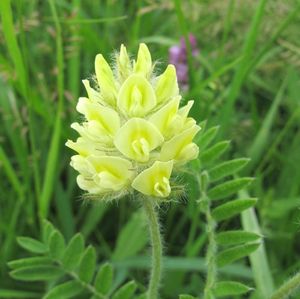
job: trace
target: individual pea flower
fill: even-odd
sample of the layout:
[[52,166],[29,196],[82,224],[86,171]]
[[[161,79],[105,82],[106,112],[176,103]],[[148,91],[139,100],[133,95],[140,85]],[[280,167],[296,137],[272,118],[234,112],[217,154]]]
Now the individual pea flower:
[[66,145],[78,153],[71,158],[71,165],[79,174],[77,178],[78,186],[94,198],[117,198],[134,192],[155,198],[169,198],[175,186],[172,177],[185,164],[198,156],[198,146],[192,141],[200,128],[194,119],[188,116],[194,101],[190,101],[180,108],[181,97],[179,91],[175,66],[170,63],[162,74],[156,76],[154,72],[154,64],[147,46],[142,43],[139,48],[136,60],[131,60],[124,45],[121,46],[120,52],[116,55],[115,64],[112,68],[101,54],[97,55],[95,61],[96,82],[83,81],[88,96],[79,98],[76,108],[79,113],[83,115],[84,119],[81,123],[75,122],[71,126],[79,135],[76,141],[67,140]]
[[[169,62],[174,65],[175,65],[176,68],[178,81],[182,88],[186,90],[188,87],[188,69],[187,50],[187,46],[184,38],[182,37],[181,37],[179,45],[175,45],[169,48]],[[199,54],[199,50],[197,46],[197,42],[195,37],[193,34],[189,34],[189,42],[191,47],[192,55],[193,57],[197,57]]]

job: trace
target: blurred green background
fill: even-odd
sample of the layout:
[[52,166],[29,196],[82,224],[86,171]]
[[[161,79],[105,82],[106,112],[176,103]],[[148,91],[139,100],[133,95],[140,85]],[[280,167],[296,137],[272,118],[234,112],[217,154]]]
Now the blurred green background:
[[[93,76],[95,55],[100,52],[109,60],[122,42],[134,56],[141,41],[147,43],[154,60],[158,60],[158,68],[161,72],[167,64],[169,48],[191,33],[196,37],[199,53],[196,57],[190,56],[189,87],[183,93],[186,100],[196,100],[192,113],[198,122],[207,120],[207,126],[221,125],[219,137],[232,140],[229,157],[251,157],[251,162],[244,173],[257,178],[248,192],[259,198],[256,213],[266,246],[266,256],[274,284],[278,285],[299,268],[300,236],[299,232],[300,214],[300,132],[299,128],[300,112],[300,0],[226,0],[170,1],[140,0],[74,1],[0,0],[1,25],[0,30],[0,173],[0,256],[1,288],[39,290],[43,288],[42,284],[20,284],[9,277],[6,262],[25,254],[16,246],[15,238],[20,235],[39,236],[40,216],[47,217],[61,230],[67,239],[80,230],[88,242],[96,245],[99,261],[113,260],[120,282],[130,276],[145,285],[147,278],[147,239],[136,202],[122,199],[116,204],[89,204],[81,200],[82,193],[75,183],[76,172],[68,166],[72,152],[64,146],[65,140],[76,138],[69,125],[79,118],[75,108],[79,96],[86,96],[81,80]],[[180,293],[200,294],[204,280],[204,254],[207,240],[204,219],[196,208],[192,182],[189,199],[185,202],[164,206],[161,210],[167,264],[164,279],[163,298],[173,298]],[[254,283],[250,264],[246,261],[230,267],[220,274]],[[233,229],[240,226],[239,220],[223,224]]]

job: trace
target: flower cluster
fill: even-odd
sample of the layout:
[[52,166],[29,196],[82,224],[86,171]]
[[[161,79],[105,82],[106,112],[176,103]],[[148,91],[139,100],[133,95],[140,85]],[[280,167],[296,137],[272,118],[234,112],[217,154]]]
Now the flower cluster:
[[198,153],[198,148],[193,139],[199,130],[194,119],[187,116],[193,104],[191,100],[184,106],[179,108],[181,98],[178,87],[175,67],[170,64],[160,76],[154,76],[151,55],[145,44],[140,44],[137,59],[132,61],[127,54],[126,47],[122,45],[120,51],[117,55],[115,67],[112,69],[102,55],[98,54],[95,59],[96,87],[92,87],[87,79],[83,81],[88,97],[80,97],[76,108],[84,117],[84,121],[80,124],[76,122],[70,126],[81,135],[75,142],[68,140],[66,145],[78,153],[71,158],[71,166],[78,171],[77,182],[80,188],[91,194],[103,196],[107,194],[117,194],[129,192],[132,188],[148,196],[161,197],[168,197],[171,191],[170,180],[173,169],[197,157]]

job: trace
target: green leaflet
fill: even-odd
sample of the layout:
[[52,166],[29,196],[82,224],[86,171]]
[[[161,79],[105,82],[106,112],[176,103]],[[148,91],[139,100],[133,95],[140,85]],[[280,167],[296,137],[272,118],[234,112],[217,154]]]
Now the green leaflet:
[[18,237],[17,240],[18,244],[25,249],[30,252],[39,254],[47,252],[47,247],[41,242],[31,238],[27,237]]
[[53,266],[27,266],[29,267],[19,268],[10,272],[11,277],[18,280],[27,281],[42,281],[53,280],[59,278],[62,274],[63,276],[63,272],[60,268]]
[[66,299],[71,298],[79,294],[83,291],[84,288],[83,287],[79,282],[75,281],[69,281],[62,284],[56,286],[49,291],[43,298],[44,299],[55,299],[62,298]]
[[221,141],[217,143],[203,152],[202,155],[200,152],[201,159],[203,162],[203,163],[207,164],[215,160],[221,156],[226,150],[228,147],[230,143],[230,141]]
[[208,171],[209,175],[210,181],[215,181],[225,177],[236,173],[245,166],[247,165],[250,160],[251,159],[245,158],[238,158],[240,159],[236,159],[224,162],[214,167]]
[[129,282],[123,286],[118,290],[115,293],[112,297],[112,299],[131,299],[133,295],[134,294],[137,287],[136,283],[133,281],[131,281]]
[[89,245],[85,251],[82,256],[80,262],[78,271],[78,275],[81,280],[87,283],[88,283],[92,280],[96,265],[96,253],[94,247],[90,246]]
[[216,240],[219,245],[226,245],[226,246],[230,245],[234,245],[251,242],[258,241],[261,237],[261,236],[255,233],[241,230],[238,230],[234,231],[228,231],[222,232],[216,235]]
[[200,151],[205,149],[213,140],[218,132],[219,128],[219,126],[216,126],[209,129],[205,132],[199,135],[199,136],[196,141],[196,142],[199,147],[199,149]]
[[76,267],[79,263],[81,254],[83,253],[84,249],[84,240],[82,235],[78,233],[71,239],[66,249],[63,257],[62,262],[64,266],[67,270],[72,270],[76,268]]
[[212,215],[215,220],[219,221],[230,218],[251,207],[255,205],[258,199],[254,198],[249,198],[247,199],[239,199],[231,201],[219,206],[212,210]]
[[47,257],[31,257],[29,258],[25,258],[12,261],[8,263],[8,265],[11,269],[15,269],[27,267],[45,265],[52,265],[52,263],[53,263],[51,259]]
[[107,294],[109,291],[112,285],[113,277],[113,269],[111,264],[107,263],[103,264],[105,265],[102,265],[97,274],[94,284],[95,289],[102,294]]
[[219,267],[222,267],[235,261],[248,255],[257,249],[260,245],[260,243],[251,243],[253,244],[238,245],[240,246],[233,247],[220,252],[217,256],[217,263]]
[[37,298],[41,298],[41,294],[39,293],[27,291],[19,290],[1,289],[0,290],[0,298],[11,298],[15,299],[19,298],[23,299],[27,298],[30,299]]
[[183,294],[179,296],[179,299],[196,299],[196,297],[190,295],[184,294]]
[[254,179],[250,177],[246,177],[244,178],[240,178],[234,179],[218,185],[208,191],[208,195],[210,199],[215,200],[223,199],[224,198],[230,195],[232,195],[236,193],[250,184],[253,180]]
[[55,259],[59,259],[63,256],[65,249],[65,242],[64,238],[60,232],[56,230],[54,231],[53,231],[49,239],[49,252],[51,257]]
[[218,297],[230,296],[237,295],[242,295],[254,289],[252,288],[251,288],[241,283],[233,281],[223,281],[216,283],[216,285],[214,291],[215,296]]

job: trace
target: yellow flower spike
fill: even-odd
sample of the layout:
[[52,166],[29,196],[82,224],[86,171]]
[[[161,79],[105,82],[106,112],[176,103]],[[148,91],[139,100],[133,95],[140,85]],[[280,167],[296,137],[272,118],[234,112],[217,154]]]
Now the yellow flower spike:
[[198,146],[191,142],[197,133],[200,129],[200,127],[196,125],[192,127],[175,136],[171,139],[162,145],[160,159],[163,161],[167,161],[173,159],[175,163],[184,163],[188,161],[196,158],[198,154]]
[[149,112],[149,111],[155,107],[156,103],[156,97],[153,89],[151,85],[143,76],[139,75],[131,75],[123,84],[120,90],[118,95],[117,104],[121,111],[129,116],[143,116]]
[[157,78],[157,82],[155,90],[156,95],[158,103],[162,103],[167,101],[173,97],[178,95],[179,94],[179,90],[177,81],[176,70],[174,66],[175,65],[168,65],[164,73]]
[[124,159],[119,157],[107,156],[91,156],[86,159],[92,164],[95,169],[95,174],[93,177],[93,181],[101,188],[106,191],[118,191],[129,185],[134,173],[132,163]]
[[119,128],[120,126],[120,118],[117,112],[111,108],[100,105],[101,104],[91,102],[89,99],[85,98],[80,98],[76,107],[77,111],[84,115],[88,121],[97,121],[101,126],[107,133],[109,135],[113,136]]
[[171,189],[169,181],[173,166],[173,161],[164,162],[156,161],[151,167],[141,172],[133,181],[131,186],[136,190],[148,196],[163,197],[163,198],[169,196]]
[[126,47],[122,44],[120,48],[120,52],[116,59],[117,61],[117,68],[119,80],[122,82],[126,80],[129,76],[132,71],[132,65],[129,57],[127,53]]
[[113,106],[115,106],[117,92],[116,89],[114,76],[112,71],[109,65],[102,55],[98,54],[96,57],[95,62],[95,71],[97,80],[100,88],[100,92],[102,97],[104,101]]
[[150,122],[140,118],[132,118],[123,125],[119,130],[115,136],[114,143],[117,149],[124,155],[129,158],[139,162],[147,162],[150,157],[150,152],[159,146],[165,140],[157,128]]
[[172,100],[152,115],[150,116],[149,121],[153,123],[156,126],[166,139],[173,135],[176,131],[180,130],[181,126],[182,126],[182,122],[181,118],[177,113],[181,97],[177,96],[176,98]]
[[152,62],[151,55],[147,46],[143,43],[141,43],[138,50],[137,59],[134,65],[134,72],[138,74],[140,74],[148,78],[150,75],[152,71]]

